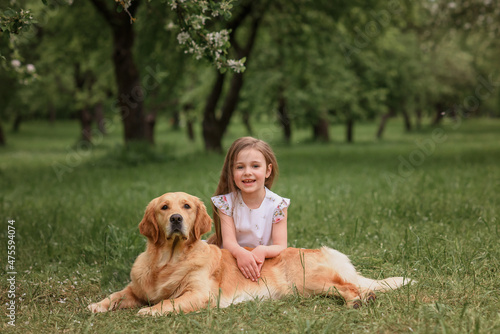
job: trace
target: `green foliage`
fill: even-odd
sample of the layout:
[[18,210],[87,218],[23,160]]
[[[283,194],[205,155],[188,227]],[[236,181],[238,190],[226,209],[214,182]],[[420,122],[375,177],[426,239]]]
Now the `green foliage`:
[[34,22],[34,18],[29,10],[24,10],[22,9],[18,11],[12,8],[8,8],[5,10],[0,10],[0,28],[3,33],[10,34],[19,34],[28,31],[30,27]]
[[[279,0],[266,3],[255,1],[143,1],[135,14],[133,26],[136,35],[134,55],[140,73],[145,112],[172,116],[180,113],[183,120],[200,121],[208,95],[214,82],[211,67],[196,58],[206,58],[222,71],[231,66],[233,70],[246,70],[237,112],[250,116],[251,121],[274,118],[280,101],[285,101],[289,119],[296,127],[309,127],[322,118],[333,124],[341,124],[347,120],[372,121],[389,111],[399,114],[435,116],[440,108],[481,115],[499,115],[500,96],[495,75],[500,69],[498,33],[500,26],[495,18],[499,10],[490,1],[389,1],[300,1]],[[112,37],[103,30],[108,29],[103,19],[88,1],[49,1],[44,5],[37,0],[12,1],[11,9],[1,9],[0,53],[5,57],[0,74],[0,115],[4,121],[21,114],[25,119],[45,117],[50,113],[60,118],[72,118],[78,110],[104,104],[107,118],[117,115],[116,87],[111,65]],[[254,49],[244,67],[241,62],[233,61],[242,45],[229,45],[230,31],[221,28],[250,5],[254,6],[251,14],[262,17]],[[248,17],[237,31],[235,41],[247,36],[250,30]],[[121,1],[117,8],[128,8],[132,1]],[[485,90],[484,81],[493,82]],[[227,83],[222,91],[229,91]]]
[[34,24],[38,23],[37,22],[30,9],[22,9],[22,4],[19,4],[15,1],[11,1],[9,5],[13,7],[0,8],[0,59],[5,70],[9,71],[22,72],[22,68],[16,63],[11,67],[4,64],[5,61],[9,61],[12,59],[18,61],[20,56],[18,50],[19,44],[22,44],[23,35],[29,32]]
[[[102,18],[94,14],[94,10],[87,1],[71,3],[61,1],[45,6],[39,3],[32,5],[37,14],[37,22],[33,29],[16,40],[17,50],[9,56],[12,60],[10,66],[15,74],[16,85],[12,85],[6,89],[9,93],[9,100],[0,108],[5,119],[20,113],[24,118],[35,117],[45,117],[51,112],[63,117],[73,116],[77,110],[87,106],[92,106],[108,98],[109,92],[113,90],[110,60],[111,40],[106,34],[102,34],[103,26]],[[77,87],[76,78],[76,65],[85,76],[85,84],[81,87]]]
[[176,14],[179,27],[179,32],[177,35],[177,40],[182,46],[186,53],[192,54],[194,58],[198,60],[204,58],[211,62],[218,69],[223,72],[229,69],[237,73],[245,70],[244,64],[245,60],[244,58],[237,60],[227,58],[228,50],[231,45],[229,41],[230,30],[222,29],[218,31],[212,30],[214,26],[210,21],[215,21],[221,18],[226,21],[231,19],[234,0],[212,1],[188,1],[162,0],[163,6],[169,6]]

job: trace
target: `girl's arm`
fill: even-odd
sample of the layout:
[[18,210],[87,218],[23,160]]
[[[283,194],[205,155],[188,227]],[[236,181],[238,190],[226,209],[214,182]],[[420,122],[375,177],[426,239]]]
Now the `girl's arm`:
[[[260,270],[258,261],[254,255],[249,251],[240,246],[237,242],[236,235],[236,230],[233,219],[233,218],[219,211],[219,215],[221,223],[221,229],[223,244],[223,248],[229,251],[237,261],[238,267],[242,273],[246,278],[250,278],[255,282],[260,276]],[[262,266],[263,259],[261,264]]]
[[269,246],[259,246],[255,248],[252,252],[256,257],[256,258],[262,262],[259,266],[259,274],[263,263],[266,258],[272,258],[280,254],[283,250],[287,248],[287,210],[285,207],[283,210],[284,218],[277,223],[273,223],[272,234],[272,239],[273,245]]

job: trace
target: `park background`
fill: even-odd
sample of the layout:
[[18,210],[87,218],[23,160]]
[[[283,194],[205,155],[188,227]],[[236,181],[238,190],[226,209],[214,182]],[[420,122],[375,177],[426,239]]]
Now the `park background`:
[[[469,332],[488,333],[500,330],[498,219],[500,180],[500,38],[500,10],[493,1],[219,1],[130,1],[2,0],[0,4],[0,207],[3,228],[0,232],[2,273],[9,273],[8,243],[15,240],[15,299],[9,298],[10,282],[1,279],[2,332],[170,332],[174,333],[249,332],[378,332]],[[409,276],[419,283],[378,297],[377,302],[356,311],[346,309],[342,300],[321,297],[305,298],[295,294],[281,301],[250,302],[220,309],[156,318],[140,318],[134,309],[96,315],[89,313],[85,306],[126,285],[132,263],[146,244],[137,227],[148,201],[168,191],[184,191],[200,197],[207,205],[216,187],[226,148],[234,139],[249,134],[269,142],[277,154],[281,174],[272,190],[292,200],[289,215],[289,246],[311,248],[326,245],[349,255],[360,273],[370,277]],[[16,306],[15,327],[9,325],[7,305],[14,299]],[[14,220],[15,235],[9,234],[9,220]]]

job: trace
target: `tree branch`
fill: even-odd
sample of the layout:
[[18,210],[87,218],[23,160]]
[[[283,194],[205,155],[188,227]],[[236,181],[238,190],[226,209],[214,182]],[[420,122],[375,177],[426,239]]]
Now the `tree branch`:
[[235,32],[245,19],[249,15],[251,14],[253,9],[254,1],[250,1],[240,7],[243,9],[241,10],[236,17],[235,15],[232,20],[228,23],[227,27],[230,31],[229,39],[231,44],[234,48],[237,54],[241,54],[242,50],[239,44],[236,40],[235,36]]
[[116,11],[116,7],[110,9],[107,4],[107,0],[90,0],[93,4],[96,9],[102,14],[105,19],[113,28],[117,28],[121,26],[125,20],[121,17],[126,14],[131,20],[129,24],[132,24],[133,18],[141,1],[142,0],[133,0],[127,10],[124,8],[125,11],[120,13]]
[[96,9],[100,12],[108,23],[112,24],[113,17],[112,13],[109,9],[107,5],[107,2],[103,0],[90,0],[93,4]]

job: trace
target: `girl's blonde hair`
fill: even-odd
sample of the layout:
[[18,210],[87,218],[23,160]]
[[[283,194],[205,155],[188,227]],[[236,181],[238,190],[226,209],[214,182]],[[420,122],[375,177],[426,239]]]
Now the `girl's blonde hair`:
[[[247,148],[255,149],[262,153],[266,162],[266,168],[271,163],[272,167],[271,173],[265,181],[265,185],[269,190],[272,187],[274,180],[278,175],[278,164],[274,153],[270,146],[264,141],[251,137],[242,137],[233,142],[226,155],[222,169],[217,189],[214,196],[237,192],[238,189],[234,181],[234,163],[239,153]],[[222,245],[221,223],[217,208],[212,203],[213,213],[213,217],[215,228],[215,234],[210,237],[208,241],[210,243],[221,247]]]

